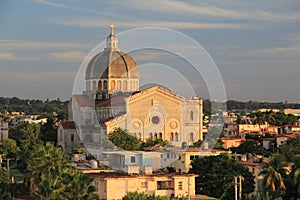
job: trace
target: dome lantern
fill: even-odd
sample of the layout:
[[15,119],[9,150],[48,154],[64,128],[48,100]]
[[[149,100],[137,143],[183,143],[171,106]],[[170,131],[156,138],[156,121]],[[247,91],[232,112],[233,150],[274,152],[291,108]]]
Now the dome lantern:
[[90,60],[88,65],[86,69],[86,74],[85,78],[86,82],[86,90],[84,93],[91,99],[105,99],[109,98],[111,94],[115,93],[134,92],[139,90],[139,82],[140,76],[137,64],[131,56],[126,53],[122,52],[118,47],[118,40],[114,33],[114,24],[110,24],[110,33],[106,39],[107,46],[104,50],[97,54]]

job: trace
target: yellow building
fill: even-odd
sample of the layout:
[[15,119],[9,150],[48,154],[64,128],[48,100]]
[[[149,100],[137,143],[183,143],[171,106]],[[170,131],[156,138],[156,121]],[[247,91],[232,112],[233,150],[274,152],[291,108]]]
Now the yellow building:
[[96,193],[99,195],[100,199],[114,200],[118,200],[125,196],[129,192],[143,192],[150,195],[154,194],[155,195],[171,197],[191,196],[195,196],[195,177],[198,175],[192,174],[182,174],[170,173],[152,174],[128,175],[112,173],[101,173],[99,174],[92,174],[94,180],[94,184],[96,188]]
[[223,153],[231,153],[231,151],[222,150],[216,149],[206,149],[195,148],[191,148],[187,149],[175,150],[175,149],[165,153],[162,158],[163,161],[169,163],[169,167],[175,168],[176,172],[183,173],[188,173],[191,167],[191,161],[195,159],[200,157],[211,156],[215,156],[219,155]]
[[168,89],[160,86],[153,86],[144,90],[140,91],[139,86],[140,76],[137,64],[131,56],[121,51],[118,45],[118,40],[114,32],[114,26],[110,25],[111,31],[106,40],[107,44],[106,48],[92,58],[87,66],[85,76],[86,87],[82,94],[73,95],[68,107],[68,123],[74,122],[74,129],[79,135],[80,142],[69,136],[75,132],[70,129],[66,129],[63,122],[58,130],[58,144],[65,149],[70,149],[74,146],[80,146],[80,143],[94,147],[99,148],[104,137],[116,128],[119,127],[126,129],[140,140],[145,141],[151,139],[156,139],[160,138],[167,141],[175,146],[189,145],[196,141],[203,139],[202,128],[202,113],[203,107],[201,98],[195,97],[187,98],[174,93]]

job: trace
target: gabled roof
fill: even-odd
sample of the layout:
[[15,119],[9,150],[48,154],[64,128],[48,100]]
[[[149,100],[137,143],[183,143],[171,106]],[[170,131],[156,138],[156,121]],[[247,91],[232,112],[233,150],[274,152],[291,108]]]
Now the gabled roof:
[[62,122],[61,124],[64,129],[76,129],[75,126],[75,125],[74,121],[64,121],[66,122]]

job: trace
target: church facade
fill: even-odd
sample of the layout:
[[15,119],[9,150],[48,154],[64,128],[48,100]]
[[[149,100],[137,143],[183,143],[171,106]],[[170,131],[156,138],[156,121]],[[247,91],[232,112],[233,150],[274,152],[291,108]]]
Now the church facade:
[[118,40],[114,32],[114,26],[110,25],[110,33],[106,39],[107,46],[103,51],[93,57],[87,66],[85,75],[86,89],[83,94],[73,95],[68,106],[68,121],[61,124],[58,129],[58,145],[67,150],[82,147],[87,144],[99,144],[103,138],[103,134],[107,135],[115,129],[119,127],[126,130],[137,138],[142,141],[152,140],[160,138],[167,141],[175,146],[181,147],[203,139],[202,130],[202,99],[197,97],[187,98],[179,95],[161,86],[154,86],[140,91],[139,86],[140,76],[137,64],[131,56],[121,51],[118,46]]

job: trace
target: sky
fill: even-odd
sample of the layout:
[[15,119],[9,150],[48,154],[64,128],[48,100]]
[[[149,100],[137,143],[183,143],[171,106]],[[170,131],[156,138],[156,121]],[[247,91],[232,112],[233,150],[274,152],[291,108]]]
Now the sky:
[[[74,80],[83,60],[92,49],[104,40],[109,33],[108,25],[113,22],[116,27],[115,33],[121,33],[135,28],[152,27],[158,27],[172,29],[186,35],[202,46],[212,58],[222,77],[228,99],[247,101],[270,101],[275,102],[284,101],[300,103],[300,0],[281,0],[263,1],[259,0],[241,1],[225,0],[221,1],[209,0],[180,1],[160,0],[147,1],[133,0],[119,0],[113,1],[91,0],[87,1],[79,0],[1,0],[0,5],[0,96],[34,99],[57,99],[68,100],[72,95]],[[166,67],[162,65],[147,65],[141,67],[142,77],[150,83],[152,79],[174,82],[172,90],[184,96],[191,95],[187,89],[178,83],[185,82],[180,73],[173,73]],[[176,46],[183,49],[192,50],[190,46],[178,42]],[[207,92],[203,92],[203,97],[208,99]],[[119,37],[119,45],[122,50],[122,41]],[[199,84],[203,84],[203,80],[199,80]]]

